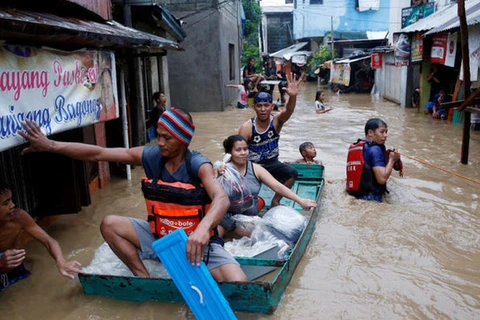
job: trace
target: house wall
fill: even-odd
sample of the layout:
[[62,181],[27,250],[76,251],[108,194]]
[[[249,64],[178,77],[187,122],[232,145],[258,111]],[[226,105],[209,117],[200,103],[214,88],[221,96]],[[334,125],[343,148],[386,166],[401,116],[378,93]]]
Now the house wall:
[[[230,88],[225,88],[224,83],[240,83],[240,58],[239,54],[240,50],[241,25],[240,20],[240,1],[224,2],[216,7],[203,3],[203,10],[193,11],[199,5],[192,1],[191,5],[192,11],[177,11],[175,5],[171,3],[167,6],[176,17],[185,17],[183,27],[188,37],[180,44],[185,51],[170,52],[168,61],[171,102],[171,107],[178,107],[190,111],[223,111],[226,106],[237,98],[237,91]],[[229,44],[234,44],[234,64],[235,75],[233,79],[229,80]],[[182,4],[181,8],[186,8],[186,4]]]
[[308,1],[297,1],[297,5],[293,12],[294,29],[294,39],[300,39],[314,37],[321,37],[332,29],[331,17],[333,16],[333,26],[334,32],[355,32],[376,31],[385,31],[389,29],[390,0],[380,0],[379,10],[371,10],[360,12],[355,9],[355,0],[324,0],[322,5],[310,5]]
[[401,90],[400,86],[401,80],[401,67],[396,67],[394,64],[394,57],[393,53],[383,55],[384,67],[385,71],[383,91],[383,97],[387,99],[396,103],[400,104],[400,98]]
[[406,8],[411,7],[411,0],[390,0],[389,19],[389,29],[388,38],[390,45],[393,40],[393,34],[400,31],[402,23],[402,8]]
[[111,0],[94,0],[96,1],[88,0],[69,0],[68,2],[76,3],[77,4],[101,16],[103,19],[108,20],[112,20],[111,5],[112,7]]
[[286,13],[279,14],[275,14],[274,13],[266,15],[267,35],[266,33],[267,43],[267,52],[272,53],[278,51],[287,47],[294,43],[293,34],[293,17],[291,13],[285,14]]

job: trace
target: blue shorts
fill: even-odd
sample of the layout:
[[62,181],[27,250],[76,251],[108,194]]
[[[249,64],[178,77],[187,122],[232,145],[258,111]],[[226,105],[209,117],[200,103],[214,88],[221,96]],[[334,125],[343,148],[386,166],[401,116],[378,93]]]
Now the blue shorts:
[[[152,259],[159,260],[158,257],[152,247],[152,243],[156,240],[150,229],[149,221],[133,218],[129,218],[136,232],[141,248],[136,250],[142,260]],[[211,241],[209,245],[205,247],[205,260],[206,260],[208,256],[208,261],[205,261],[206,264],[208,269],[211,270],[226,264],[234,264],[239,265],[237,261],[224,249],[222,245]]]
[[380,202],[384,202],[384,197],[385,196],[376,194],[370,193],[365,195],[359,196],[357,196],[356,199],[362,200],[375,201]]
[[0,292],[4,291],[5,290],[11,285],[17,282],[26,278],[30,275],[30,272],[24,267],[23,262],[22,264],[16,267],[8,272],[2,273],[0,273]]
[[263,163],[259,163],[263,167],[277,180],[283,184],[289,179],[293,177],[295,179],[297,178],[298,174],[297,170],[293,166],[284,163],[276,159],[272,160],[269,160]]
[[425,107],[425,111],[426,110],[431,114],[433,113],[434,103],[430,101],[429,101]]
[[245,105],[240,102],[237,102],[237,108],[243,109],[244,108],[248,108],[249,106],[250,105],[246,104]]

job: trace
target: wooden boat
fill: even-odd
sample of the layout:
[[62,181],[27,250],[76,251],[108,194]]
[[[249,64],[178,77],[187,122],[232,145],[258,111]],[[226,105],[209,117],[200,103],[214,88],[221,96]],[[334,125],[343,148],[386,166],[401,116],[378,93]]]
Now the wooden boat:
[[[323,175],[325,167],[318,165],[292,164],[297,168],[299,175],[292,189],[301,197],[317,200],[317,208],[310,212],[304,211],[299,205],[288,199],[282,199],[282,204],[292,207],[307,216],[307,224],[299,239],[286,259],[278,259],[276,252],[277,248],[273,248],[264,254],[250,258],[236,257],[237,260],[248,275],[257,274],[263,274],[267,271],[272,271],[260,277],[247,282],[227,282],[219,283],[219,287],[233,310],[250,312],[273,313],[279,304],[283,294],[293,275],[295,270],[301,259],[313,234],[316,221],[320,207],[321,194],[324,183]],[[184,302],[183,297],[171,279],[116,276],[92,274],[78,274],[85,293],[89,294],[106,296],[117,299],[140,301]],[[260,195],[269,203],[274,193],[263,185]]]

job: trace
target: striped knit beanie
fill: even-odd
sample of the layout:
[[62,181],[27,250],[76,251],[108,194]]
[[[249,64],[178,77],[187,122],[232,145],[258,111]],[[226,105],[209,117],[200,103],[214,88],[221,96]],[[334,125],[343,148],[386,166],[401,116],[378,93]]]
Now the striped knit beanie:
[[158,120],[158,124],[165,128],[173,137],[188,147],[195,131],[195,127],[191,121],[186,117],[174,108],[170,108],[164,112]]

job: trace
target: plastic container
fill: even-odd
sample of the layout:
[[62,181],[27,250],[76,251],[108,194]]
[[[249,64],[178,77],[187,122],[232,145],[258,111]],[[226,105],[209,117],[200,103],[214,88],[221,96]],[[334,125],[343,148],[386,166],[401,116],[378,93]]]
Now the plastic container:
[[289,256],[291,252],[291,248],[290,245],[283,240],[279,240],[277,243],[277,255],[279,259],[288,259]]

